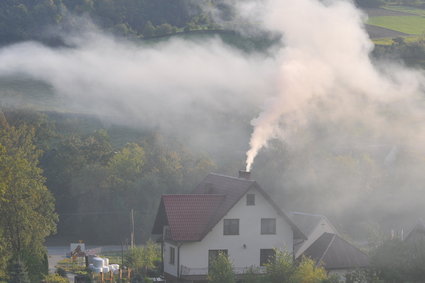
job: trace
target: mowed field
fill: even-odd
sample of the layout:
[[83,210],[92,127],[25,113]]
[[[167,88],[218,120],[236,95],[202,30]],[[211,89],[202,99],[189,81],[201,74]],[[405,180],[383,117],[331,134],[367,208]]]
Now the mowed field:
[[367,24],[367,28],[372,39],[379,39],[399,37],[399,36],[417,38],[425,33],[425,9],[402,6],[388,6],[378,9],[365,10],[369,17]]

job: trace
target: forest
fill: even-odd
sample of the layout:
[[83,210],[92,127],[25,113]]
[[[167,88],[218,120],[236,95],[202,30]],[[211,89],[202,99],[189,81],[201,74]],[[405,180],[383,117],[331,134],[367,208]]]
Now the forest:
[[[82,239],[88,243],[120,243],[128,246],[130,239],[130,210],[134,209],[136,243],[141,243],[149,239],[152,223],[161,194],[181,192],[193,187],[204,176],[215,167],[213,162],[201,154],[192,152],[179,143],[153,132],[147,133],[122,128],[111,129],[113,136],[97,125],[98,121],[86,117],[37,112],[28,110],[7,110],[1,112],[0,145],[1,174],[0,191],[0,229],[1,233],[0,258],[0,278],[4,276],[8,260],[12,257],[20,256],[26,263],[29,273],[38,276],[44,261],[44,237],[55,234],[60,243]],[[91,129],[81,129],[81,123]]]

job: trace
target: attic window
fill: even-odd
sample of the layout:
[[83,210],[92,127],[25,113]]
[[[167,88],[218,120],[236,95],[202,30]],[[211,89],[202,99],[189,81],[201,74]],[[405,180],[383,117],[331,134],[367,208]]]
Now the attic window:
[[246,197],[246,203],[248,206],[252,206],[255,205],[255,194],[247,194]]

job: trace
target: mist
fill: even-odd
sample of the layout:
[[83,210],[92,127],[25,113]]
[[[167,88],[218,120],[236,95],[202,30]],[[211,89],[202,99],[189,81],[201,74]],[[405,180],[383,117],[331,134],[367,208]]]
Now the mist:
[[[26,42],[4,47],[0,51],[0,77],[18,76],[42,82],[50,86],[54,95],[45,100],[50,104],[54,104],[53,110],[89,114],[94,115],[105,121],[137,128],[155,129],[184,138],[188,144],[209,150],[223,140],[242,142],[246,145],[240,151],[240,155],[247,148],[246,135],[248,126],[245,121],[249,118],[253,110],[268,96],[273,93],[273,77],[276,62],[260,53],[248,53],[223,43],[219,37],[210,37],[197,40],[186,40],[175,38],[150,42],[134,42],[113,36],[100,31],[93,25],[82,32],[74,33],[63,38],[67,47],[49,47],[36,42]],[[7,105],[18,106],[23,102],[9,97]],[[244,144],[238,143],[239,149]],[[244,135],[243,141],[238,138]]]
[[[52,88],[58,110],[92,114],[111,122],[138,128],[157,128],[166,133],[184,138],[189,145],[225,155],[229,153],[243,160],[247,150],[246,170],[251,171],[261,186],[272,193],[285,209],[325,214],[351,232],[376,222],[405,228],[424,215],[425,185],[425,135],[424,112],[425,77],[423,71],[410,69],[397,62],[376,62],[369,57],[374,46],[364,29],[365,15],[349,1],[272,0],[268,1],[251,1],[235,4],[236,18],[257,28],[253,32],[265,31],[282,36],[281,45],[272,46],[268,52],[245,52],[224,43],[218,38],[197,40],[173,39],[156,42],[133,42],[104,33],[94,27],[64,37],[67,47],[49,47],[33,41],[0,48],[0,77],[19,76],[41,81]],[[241,33],[249,33],[245,25]],[[233,21],[230,26],[239,27]]]

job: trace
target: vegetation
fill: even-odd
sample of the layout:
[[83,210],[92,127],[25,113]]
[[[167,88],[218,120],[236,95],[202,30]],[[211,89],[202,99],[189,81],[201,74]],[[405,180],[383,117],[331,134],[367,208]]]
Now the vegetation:
[[[293,263],[293,258],[291,254],[277,250],[276,253],[275,258],[271,259],[270,262],[265,265],[265,273],[261,273],[259,269],[252,267],[244,274],[238,282],[249,283],[311,283],[340,282],[334,277],[328,277],[325,269],[319,266],[311,259],[304,257],[298,262]],[[220,282],[235,282],[235,275],[233,272],[233,266],[227,255],[221,252],[212,263],[209,269],[208,278],[209,282],[219,283]]]
[[313,260],[309,258],[303,257],[294,272],[292,276],[292,282],[309,283],[319,283],[326,279],[327,279],[327,274],[324,268],[315,265],[317,264],[313,261]]
[[65,277],[63,277],[56,273],[54,274],[50,274],[45,276],[43,282],[48,283],[67,283],[70,281]]
[[31,282],[29,279],[27,270],[24,262],[18,259],[11,263],[11,266],[9,270],[9,282],[12,283],[27,283]]
[[[70,117],[64,119],[56,117],[52,118],[41,112],[9,110],[2,114],[0,133],[0,212],[0,278],[8,278],[8,263],[20,258],[27,268],[31,281],[40,281],[47,270],[47,260],[43,244],[45,237],[55,232],[58,216],[54,211],[55,206],[53,196],[56,198],[56,208],[61,218],[58,231],[58,238],[71,240],[76,238],[99,243],[119,243],[128,244],[130,236],[130,209],[134,208],[134,221],[136,241],[140,243],[148,238],[161,193],[171,193],[193,188],[213,167],[213,163],[205,156],[192,154],[180,144],[165,139],[154,133],[137,132],[123,128],[111,128],[112,138],[108,131],[89,119]],[[150,268],[142,257],[143,266]],[[83,123],[88,127],[80,127]]]
[[212,261],[211,265],[208,271],[208,282],[213,283],[235,283],[235,276],[233,272],[233,265],[228,257],[225,253],[219,253],[216,258]]
[[45,0],[41,1],[19,0],[6,0],[0,2],[0,42],[5,43],[29,39],[46,40],[45,31],[49,28],[64,29],[75,24],[74,17],[89,17],[97,24],[104,29],[123,36],[136,37],[145,37],[160,36],[185,30],[192,30],[214,28],[211,21],[211,16],[201,10],[201,5],[214,5],[215,1],[205,0],[198,1],[182,0],[171,1],[165,0],[122,0],[118,1],[102,0]]
[[[39,165],[39,159],[42,153],[35,144],[36,140],[36,128],[26,124],[14,125],[9,125],[4,118],[0,130],[0,245],[1,259],[0,274],[3,274],[7,263],[17,266],[25,266],[28,270],[31,281],[40,280],[43,273],[47,273],[47,258],[45,249],[43,245],[45,238],[56,231],[57,216],[54,210],[54,200],[52,195],[44,184],[45,178]],[[8,276],[16,274],[11,271]]]
[[422,37],[416,41],[412,42],[409,42],[400,37],[393,39],[391,45],[380,45],[376,47],[373,53],[374,57],[380,58],[396,60],[403,60],[406,64],[414,66],[425,67],[425,39]]
[[27,111],[10,111],[4,113],[11,125],[30,124],[34,129],[34,144],[40,151],[39,158],[46,184],[56,199],[56,208],[61,220],[59,224],[57,237],[68,240],[82,239],[87,242],[129,244],[130,234],[130,210],[134,207],[134,218],[136,242],[140,243],[148,239],[153,220],[161,194],[182,191],[193,188],[213,167],[213,163],[203,155],[194,155],[179,144],[153,133],[138,132],[130,129],[111,127],[109,131],[94,119],[75,116],[56,116],[50,117],[42,113]]
[[126,252],[125,256],[124,263],[127,267],[129,267],[137,273],[143,276],[147,276],[149,270],[153,270],[156,266],[155,264],[161,260],[161,254],[160,247],[152,241],[150,240],[145,244],[147,245],[132,248]]
[[371,260],[373,268],[378,271],[377,272],[378,277],[386,282],[392,283],[395,282],[423,282],[423,278],[425,278],[425,240],[423,237],[412,241],[403,241],[399,239],[387,239],[373,251]]
[[421,16],[382,16],[380,17],[371,17],[368,22],[368,24],[378,26],[389,29],[413,35],[419,35],[425,32],[425,19]]

